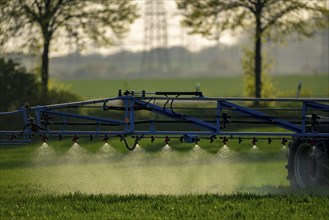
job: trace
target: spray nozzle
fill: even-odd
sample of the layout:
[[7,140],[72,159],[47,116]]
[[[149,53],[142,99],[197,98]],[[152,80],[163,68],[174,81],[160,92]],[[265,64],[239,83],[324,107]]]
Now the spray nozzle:
[[79,138],[77,135],[74,135],[73,139],[71,140],[76,143]]

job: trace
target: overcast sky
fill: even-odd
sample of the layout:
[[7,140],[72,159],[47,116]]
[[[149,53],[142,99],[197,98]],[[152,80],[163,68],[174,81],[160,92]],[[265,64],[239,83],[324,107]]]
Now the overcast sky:
[[[187,35],[188,30],[181,27],[180,22],[182,18],[179,14],[179,12],[176,7],[176,3],[175,0],[163,0],[166,12],[167,23],[168,47],[177,46],[183,46],[187,48],[191,51],[197,51],[205,47],[213,46],[217,43],[213,40],[211,41],[204,38],[199,35]],[[90,53],[94,53],[109,54],[114,53],[120,50],[141,51],[143,50],[144,26],[144,12],[145,0],[131,0],[138,4],[140,11],[140,18],[135,21],[130,27],[130,31],[124,39],[120,42],[118,42],[118,46],[107,47],[101,48],[97,48],[91,44],[92,45],[87,45],[88,51],[82,51],[83,54]],[[51,51],[50,56],[62,56],[75,51],[75,46],[72,46],[69,42],[64,45],[53,45]],[[227,33],[221,33],[220,37],[219,42],[223,44],[230,45],[236,44],[238,41],[238,37],[231,35]],[[16,41],[16,38],[11,42],[9,42],[8,47],[17,47],[20,41]],[[329,8],[329,0],[326,0],[327,4]],[[317,0],[306,0],[309,1],[319,1]]]

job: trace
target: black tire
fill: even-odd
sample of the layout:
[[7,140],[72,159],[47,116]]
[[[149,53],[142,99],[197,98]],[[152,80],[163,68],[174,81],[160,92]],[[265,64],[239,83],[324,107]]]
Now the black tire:
[[329,186],[329,140],[324,140],[313,143],[309,141],[301,139],[296,139],[289,144],[288,163],[287,167],[288,171],[288,179],[292,187],[299,188],[311,187],[320,186]]

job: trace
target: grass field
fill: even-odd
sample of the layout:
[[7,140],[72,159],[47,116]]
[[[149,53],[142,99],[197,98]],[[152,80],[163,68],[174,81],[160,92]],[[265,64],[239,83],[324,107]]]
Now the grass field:
[[[224,196],[218,195],[178,196],[160,196],[138,195],[121,196],[117,195],[90,195],[78,193],[63,195],[35,195],[35,192],[30,194],[22,194],[18,197],[13,197],[7,205],[1,208],[3,216],[9,219],[23,218],[32,219],[327,219],[328,213],[328,198],[305,195],[285,195],[277,196],[269,195],[265,196],[249,195],[228,195]],[[14,186],[25,192],[24,186]],[[2,192],[4,196],[8,196],[6,192]],[[8,209],[11,204],[13,207]]]
[[[144,90],[152,92],[157,91],[195,91],[196,85],[200,85],[200,88],[204,95],[210,97],[239,97],[243,96],[243,81],[241,76],[235,76],[233,77],[209,78],[210,77],[188,78],[169,78],[161,79],[157,78],[143,79],[132,79],[86,80],[82,80],[66,81],[65,84],[69,86],[69,91],[76,93],[87,99],[97,98],[112,97],[117,95],[119,89],[126,90]],[[273,77],[273,82],[276,84],[279,96],[284,96],[295,97],[299,82],[302,82],[302,94],[311,97],[329,97],[329,77],[324,74],[320,75],[297,75],[277,76]]]

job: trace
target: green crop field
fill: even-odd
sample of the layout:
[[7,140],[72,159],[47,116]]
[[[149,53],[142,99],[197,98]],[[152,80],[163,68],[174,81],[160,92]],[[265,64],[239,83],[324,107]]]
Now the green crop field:
[[[126,90],[143,90],[152,92],[157,91],[195,91],[197,85],[199,85],[201,90],[205,96],[224,97],[239,97],[243,96],[243,80],[241,76],[230,77],[212,78],[208,77],[188,78],[166,78],[134,79],[119,79],[97,80],[74,80],[65,82],[71,92],[79,94],[84,98],[99,98],[112,97],[117,95],[119,89]],[[329,77],[325,74],[320,74],[318,75],[298,75],[276,76],[272,78],[277,88],[278,92],[278,96],[292,97],[296,97],[298,84],[301,82],[302,87],[301,94],[310,97],[329,97]]]
[[27,146],[1,146],[0,151],[0,219],[192,219],[224,219],[228,218],[247,219],[326,219],[329,214],[328,206],[329,196],[329,189],[316,189],[304,191],[290,189],[286,180],[285,159],[285,151],[279,143],[271,145],[259,142],[258,150],[252,152],[250,144],[238,145],[232,142],[231,151],[223,148],[221,142],[211,145],[207,142],[200,142],[201,151],[193,151],[194,145],[171,142],[172,152],[165,152],[161,150],[164,144],[161,140],[153,143],[143,140],[136,151],[128,152],[119,140],[113,139],[108,145],[97,142],[83,141],[75,145],[69,140],[60,142],[53,140],[47,144],[33,143]]

